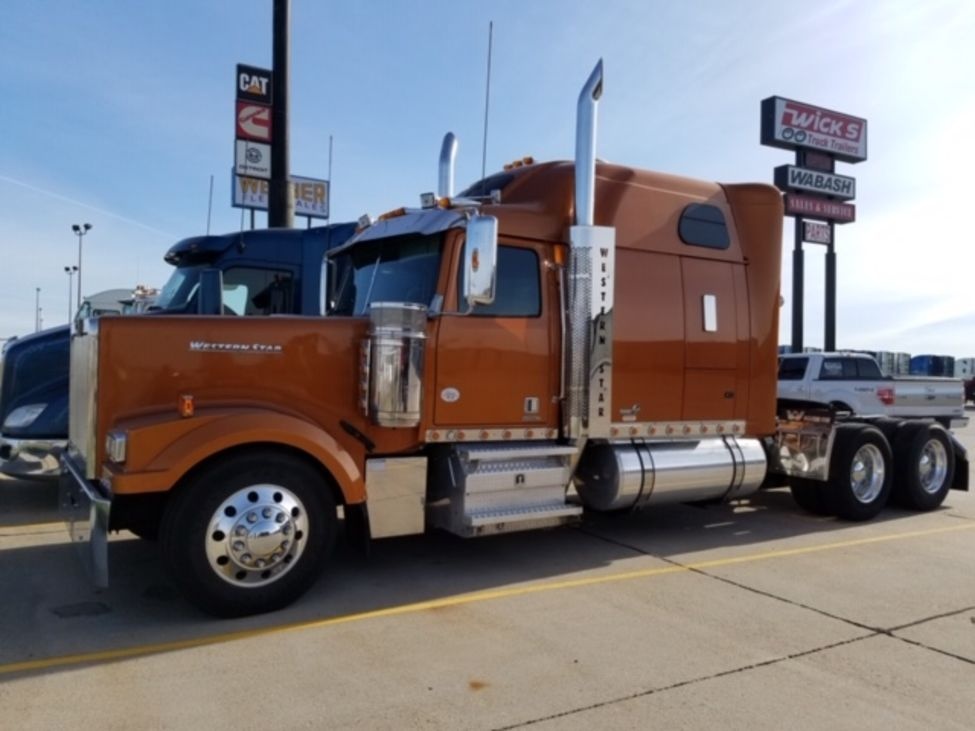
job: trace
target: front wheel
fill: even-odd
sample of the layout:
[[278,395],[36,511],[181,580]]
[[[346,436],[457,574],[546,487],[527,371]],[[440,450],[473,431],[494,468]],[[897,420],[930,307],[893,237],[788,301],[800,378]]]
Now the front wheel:
[[878,428],[857,424],[837,426],[831,458],[828,494],[833,513],[839,518],[852,521],[865,521],[874,518],[887,503],[893,482],[891,449],[887,440]]
[[168,573],[190,601],[208,613],[223,617],[251,615],[276,610],[293,602],[313,585],[334,542],[337,524],[335,503],[330,490],[316,470],[298,459],[275,453],[259,452],[219,462],[197,474],[175,494],[165,513],[160,533],[162,556]]

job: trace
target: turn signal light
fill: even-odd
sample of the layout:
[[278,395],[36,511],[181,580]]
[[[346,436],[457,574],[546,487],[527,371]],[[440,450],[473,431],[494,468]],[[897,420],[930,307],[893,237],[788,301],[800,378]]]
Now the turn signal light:
[[179,396],[178,403],[178,409],[179,415],[183,418],[193,417],[195,408],[194,403],[194,398],[192,395],[184,394]]

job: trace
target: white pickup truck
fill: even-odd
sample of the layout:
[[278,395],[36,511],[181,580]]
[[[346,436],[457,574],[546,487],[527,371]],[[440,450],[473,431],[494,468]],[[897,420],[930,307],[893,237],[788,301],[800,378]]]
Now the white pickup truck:
[[841,411],[848,411],[858,416],[881,416],[934,419],[947,428],[959,427],[968,423],[964,415],[965,392],[961,379],[915,377],[891,377],[883,375],[874,359],[867,354],[838,352],[790,354],[780,356],[778,376],[778,399],[810,401],[829,405]]

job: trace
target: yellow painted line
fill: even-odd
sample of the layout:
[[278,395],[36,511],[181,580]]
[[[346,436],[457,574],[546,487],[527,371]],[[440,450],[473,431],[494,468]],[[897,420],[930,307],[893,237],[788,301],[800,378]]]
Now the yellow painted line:
[[533,594],[647,578],[797,556],[894,541],[975,529],[975,521],[952,526],[882,535],[823,544],[715,559],[682,565],[674,565],[550,582],[545,582],[516,587],[470,593],[394,606],[323,619],[304,621],[180,640],[0,664],[0,675],[114,661],[296,631],[321,628],[355,622],[396,616]]

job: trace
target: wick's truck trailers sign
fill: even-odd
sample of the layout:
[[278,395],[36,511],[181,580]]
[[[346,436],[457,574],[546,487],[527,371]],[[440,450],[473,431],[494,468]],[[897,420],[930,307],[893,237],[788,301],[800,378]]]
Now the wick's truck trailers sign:
[[761,102],[761,144],[788,149],[804,148],[825,152],[839,160],[856,163],[867,159],[867,123],[864,119],[780,97],[769,97]]

